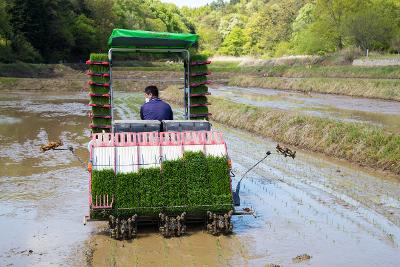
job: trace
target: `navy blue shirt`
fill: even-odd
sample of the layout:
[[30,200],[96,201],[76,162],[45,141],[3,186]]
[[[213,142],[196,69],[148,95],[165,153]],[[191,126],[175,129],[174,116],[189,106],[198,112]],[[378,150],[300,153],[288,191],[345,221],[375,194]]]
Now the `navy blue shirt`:
[[158,98],[153,98],[155,99],[152,99],[148,102],[142,105],[140,111],[140,116],[142,120],[173,120],[173,113],[171,108],[170,105]]

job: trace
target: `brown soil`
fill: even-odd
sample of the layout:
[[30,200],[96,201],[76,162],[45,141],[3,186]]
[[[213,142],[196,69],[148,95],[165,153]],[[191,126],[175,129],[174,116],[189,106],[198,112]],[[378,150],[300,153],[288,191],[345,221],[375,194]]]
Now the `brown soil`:
[[300,255],[299,255],[295,257],[292,259],[293,263],[300,263],[304,261],[310,260],[312,257],[310,255],[306,254],[302,254]]

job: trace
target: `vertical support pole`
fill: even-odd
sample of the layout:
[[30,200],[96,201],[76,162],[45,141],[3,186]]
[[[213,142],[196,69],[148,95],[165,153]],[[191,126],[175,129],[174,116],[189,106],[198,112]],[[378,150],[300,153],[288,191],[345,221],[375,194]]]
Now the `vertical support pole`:
[[188,91],[187,90],[188,85],[187,72],[187,65],[188,63],[185,56],[184,57],[184,88],[183,92],[184,108],[184,119],[187,120],[188,118],[187,98]]
[[185,119],[188,120],[190,119],[190,96],[191,92],[190,87],[190,52],[187,50],[185,50],[186,54],[185,59],[185,72],[184,99]]
[[112,71],[112,48],[108,51],[109,69],[109,76],[110,82],[109,80],[110,99],[111,117],[111,133],[114,133],[114,107],[113,103],[114,97],[113,90]]

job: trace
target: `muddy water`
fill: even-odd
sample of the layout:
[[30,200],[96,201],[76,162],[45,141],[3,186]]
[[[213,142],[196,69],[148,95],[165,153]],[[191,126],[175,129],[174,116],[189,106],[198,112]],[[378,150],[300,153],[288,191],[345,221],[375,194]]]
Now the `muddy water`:
[[[247,249],[246,257],[248,265],[262,265],[268,261],[286,266],[291,265],[293,256],[305,253],[311,255],[310,266],[397,266],[400,262],[399,256],[400,228],[400,183],[398,177],[383,177],[360,170],[351,166],[333,162],[320,156],[307,154],[300,152],[295,160],[290,159],[274,154],[258,167],[242,185],[243,205],[252,205],[258,213],[258,218],[237,218],[235,235]],[[225,133],[230,155],[235,162],[236,173],[240,174],[267,150],[273,151],[274,144],[264,139],[250,136],[243,132],[222,128]]]
[[[235,233],[230,236],[213,237],[198,229],[181,238],[164,239],[149,229],[140,232],[138,239],[131,241],[115,241],[107,237],[103,223],[81,226],[82,216],[87,213],[87,174],[82,166],[68,153],[54,151],[42,154],[38,152],[38,145],[60,138],[67,144],[76,147],[78,155],[87,158],[85,146],[87,141],[86,95],[80,93],[68,95],[29,93],[0,94],[0,224],[3,230],[0,241],[0,266],[13,264],[19,266],[34,265],[85,265],[85,254],[90,252],[85,244],[87,239],[93,252],[92,263],[96,266],[252,266],[264,266],[271,263],[287,266],[400,266],[400,178],[377,173],[370,173],[352,166],[316,155],[300,152],[295,160],[273,154],[243,181],[241,195],[243,206],[252,206],[257,212],[257,218],[245,216],[235,217]],[[234,184],[244,171],[262,157],[267,150],[273,151],[274,142],[214,124],[215,128],[224,132],[230,155],[234,162],[235,173]],[[116,99],[120,104],[116,112],[121,119],[137,118],[138,105],[143,101],[141,94],[128,95],[123,94]],[[313,258],[301,264],[294,263],[293,258],[306,252]],[[177,118],[182,115],[178,109]]]
[[44,153],[39,153],[39,146],[51,140],[62,139],[66,145],[71,145],[77,149],[77,154],[83,158],[87,157],[84,145],[87,141],[89,132],[85,129],[88,122],[86,115],[86,94],[71,94],[64,92],[57,94],[49,92],[40,93],[34,92],[17,92],[0,93],[0,226],[2,230],[0,241],[0,266],[37,266],[85,264],[85,252],[84,241],[89,237],[92,227],[82,227],[82,218],[87,212],[87,175],[84,169],[73,157],[70,153],[55,151]]
[[389,130],[395,132],[400,133],[400,102],[375,99],[358,98],[346,96],[313,93],[307,94],[290,91],[286,91],[270,89],[250,88],[220,86],[210,89],[213,95],[222,96],[235,102],[249,104],[257,106],[296,111],[309,115],[323,117],[345,121],[369,123],[384,127]]
[[[93,262],[95,266],[123,266],[127,264],[138,266],[160,265],[179,266],[262,266],[269,264],[277,264],[285,266],[298,265],[292,258],[305,253],[313,257],[302,264],[313,266],[398,266],[400,262],[399,257],[400,227],[400,178],[374,173],[370,173],[352,166],[316,155],[300,152],[295,160],[290,159],[274,154],[243,181],[241,193],[243,207],[252,206],[257,212],[257,217],[239,216],[235,218],[235,234],[231,236],[212,237],[204,232],[193,231],[183,238],[162,239],[159,235],[142,232],[137,240],[130,242],[107,239],[105,231],[100,231],[91,240],[94,249]],[[267,150],[273,151],[276,144],[270,141],[219,125],[214,125],[215,128],[224,132],[236,174],[234,185],[244,171],[262,157]],[[129,97],[123,95],[120,99],[122,118],[128,117],[129,106],[136,99],[140,103],[141,95]]]

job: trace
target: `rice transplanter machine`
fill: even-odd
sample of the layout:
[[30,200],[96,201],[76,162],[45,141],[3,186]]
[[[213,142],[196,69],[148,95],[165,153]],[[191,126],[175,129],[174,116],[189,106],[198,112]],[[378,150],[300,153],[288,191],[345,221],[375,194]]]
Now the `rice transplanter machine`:
[[[87,61],[90,79],[89,84],[92,111],[90,115],[92,133],[89,145],[90,156],[89,161],[89,215],[85,217],[85,221],[98,220],[108,220],[111,236],[117,239],[130,239],[137,235],[137,225],[148,223],[157,224],[161,233],[166,237],[184,235],[187,223],[196,222],[204,223],[208,231],[213,234],[230,233],[233,228],[231,217],[236,214],[253,214],[250,209],[235,211],[234,207],[240,204],[232,189],[230,176],[227,181],[230,195],[227,201],[220,204],[217,210],[208,209],[213,203],[191,206],[187,204],[168,206],[163,205],[144,207],[139,200],[136,205],[123,207],[119,202],[119,196],[113,193],[99,194],[93,191],[95,185],[96,173],[112,169],[109,184],[117,184],[124,174],[139,174],[147,169],[162,168],[164,162],[182,159],[187,152],[202,152],[207,157],[224,158],[229,177],[231,166],[223,134],[212,129],[208,120],[209,116],[207,98],[208,93],[207,86],[209,73],[206,66],[211,63],[204,57],[190,54],[189,49],[199,40],[196,34],[181,34],[114,29],[109,39],[109,49],[107,57],[102,59],[94,57]],[[113,57],[114,53],[166,53],[179,55],[184,63],[184,120],[160,121],[130,120],[115,120],[113,80]],[[207,188],[198,188],[206,195],[211,194]],[[140,198],[131,194],[130,198]],[[157,176],[158,181],[164,181]]]

